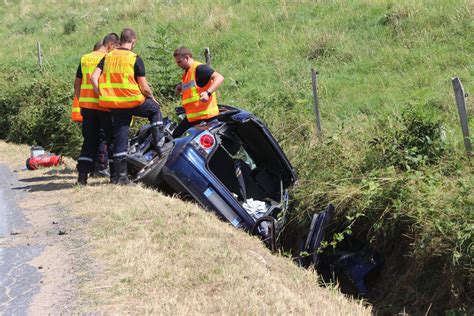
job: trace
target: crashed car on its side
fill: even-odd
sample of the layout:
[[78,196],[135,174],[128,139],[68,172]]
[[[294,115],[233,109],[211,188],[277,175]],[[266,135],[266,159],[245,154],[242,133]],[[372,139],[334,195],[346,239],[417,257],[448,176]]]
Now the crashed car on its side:
[[[295,170],[266,126],[254,115],[244,110],[228,106],[219,105],[220,114],[213,120],[196,125],[187,130],[182,137],[175,138],[171,136],[176,125],[168,119],[164,119],[166,140],[159,157],[153,149],[150,126],[145,126],[130,140],[128,154],[128,168],[135,181],[142,182],[149,186],[191,197],[205,208],[214,212],[221,218],[234,226],[259,235],[269,248],[273,251],[277,250],[276,240],[286,222],[289,198],[289,190],[297,180]],[[308,231],[298,246],[299,252],[309,254],[297,261],[303,266],[318,265],[320,258],[318,250],[324,237],[324,231],[333,217],[334,207],[330,204],[324,211],[314,214]],[[367,273],[376,266],[357,258],[356,253],[334,258],[334,268],[341,267],[342,274],[347,276],[364,291],[363,281]]]
[[167,120],[165,131],[168,141],[163,148],[164,154],[160,157],[155,157],[148,127],[142,128],[136,136],[130,140],[128,156],[129,169],[136,180],[151,186],[166,187],[174,192],[189,195],[206,208],[212,211],[235,226],[261,235],[271,248],[275,250],[275,238],[285,221],[284,214],[288,206],[288,189],[296,182],[296,173],[280,147],[265,125],[251,113],[233,107],[220,105],[220,115],[214,120],[197,125],[187,130],[183,136],[175,139],[171,138],[173,124]]

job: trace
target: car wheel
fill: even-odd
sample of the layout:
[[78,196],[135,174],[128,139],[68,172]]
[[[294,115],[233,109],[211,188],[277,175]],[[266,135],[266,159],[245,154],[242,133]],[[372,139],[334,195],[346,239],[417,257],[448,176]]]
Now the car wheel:
[[174,143],[170,142],[163,145],[162,150],[162,156],[160,157],[158,156],[154,158],[138,172],[134,180],[136,182],[143,182],[146,186],[155,187],[159,186],[163,180],[160,176],[161,171],[174,147]]

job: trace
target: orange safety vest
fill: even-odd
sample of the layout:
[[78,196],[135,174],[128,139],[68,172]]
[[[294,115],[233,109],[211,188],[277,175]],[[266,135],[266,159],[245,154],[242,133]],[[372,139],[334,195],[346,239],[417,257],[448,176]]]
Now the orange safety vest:
[[145,97],[142,93],[134,76],[134,66],[137,56],[136,54],[128,50],[124,50],[116,49],[105,55],[103,71],[99,79],[99,91],[100,89],[99,104],[101,107],[112,108],[132,108],[140,105],[145,101]]
[[74,97],[72,105],[72,109],[71,116],[73,122],[82,122],[83,120],[83,118],[80,112],[79,101],[77,98],[78,97]]
[[200,101],[200,93],[207,91],[212,83],[211,79],[204,87],[198,87],[195,78],[196,68],[203,63],[195,61],[187,71],[183,74],[182,83],[182,104],[185,110],[188,122],[192,122],[207,119],[217,116],[219,113],[215,92],[212,93],[207,102]]
[[109,112],[110,110],[99,106],[99,97],[93,89],[91,82],[91,76],[93,72],[99,63],[101,59],[105,56],[104,52],[95,51],[81,56],[81,62],[82,80],[80,90],[79,105],[81,108],[85,108],[92,109]]

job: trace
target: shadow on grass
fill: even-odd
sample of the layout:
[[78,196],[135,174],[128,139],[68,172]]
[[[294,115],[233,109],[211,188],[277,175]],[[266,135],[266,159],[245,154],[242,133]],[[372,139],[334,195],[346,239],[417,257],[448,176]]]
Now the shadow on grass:
[[45,184],[42,184],[30,185],[19,187],[14,187],[11,189],[15,190],[19,190],[29,192],[46,191],[44,192],[51,191],[60,190],[64,189],[68,189],[74,186],[74,184],[72,183],[49,183]]
[[71,176],[66,176],[54,175],[52,176],[41,176],[30,178],[21,179],[18,181],[25,182],[33,182],[46,181],[61,180],[74,179],[77,177]]
[[[74,182],[68,183],[53,183],[39,184],[35,184],[24,186],[14,187],[11,189],[15,190],[19,190],[29,192],[35,192],[42,191],[46,192],[67,189],[69,189],[78,186],[75,184],[75,180]],[[91,183],[86,186],[92,187],[97,186],[104,185],[104,183]]]
[[53,169],[46,172],[45,173],[45,174],[50,175],[59,175],[71,174],[75,174],[78,172],[74,169],[70,168],[67,168],[63,169]]

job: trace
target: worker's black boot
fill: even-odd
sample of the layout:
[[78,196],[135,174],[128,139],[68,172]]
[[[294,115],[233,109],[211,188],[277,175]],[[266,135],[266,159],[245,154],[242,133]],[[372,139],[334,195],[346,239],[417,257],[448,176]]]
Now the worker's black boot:
[[109,167],[110,179],[110,183],[115,184],[117,184],[118,178],[118,176],[115,170],[115,166],[114,162],[109,162]]
[[91,172],[91,177],[100,177],[109,178],[110,176],[109,170],[107,169],[99,169]]
[[115,174],[116,174],[117,178],[115,184],[122,185],[129,185],[130,183],[128,176],[127,164],[127,160],[126,157],[124,157],[120,158],[114,159]]
[[165,142],[165,136],[163,132],[163,126],[161,125],[155,125],[157,126],[152,126],[151,133],[152,131],[152,142],[155,148],[156,153],[161,157],[162,155],[162,148]]
[[86,172],[79,172],[78,179],[76,183],[78,185],[83,185],[83,186],[87,185],[88,173]]

